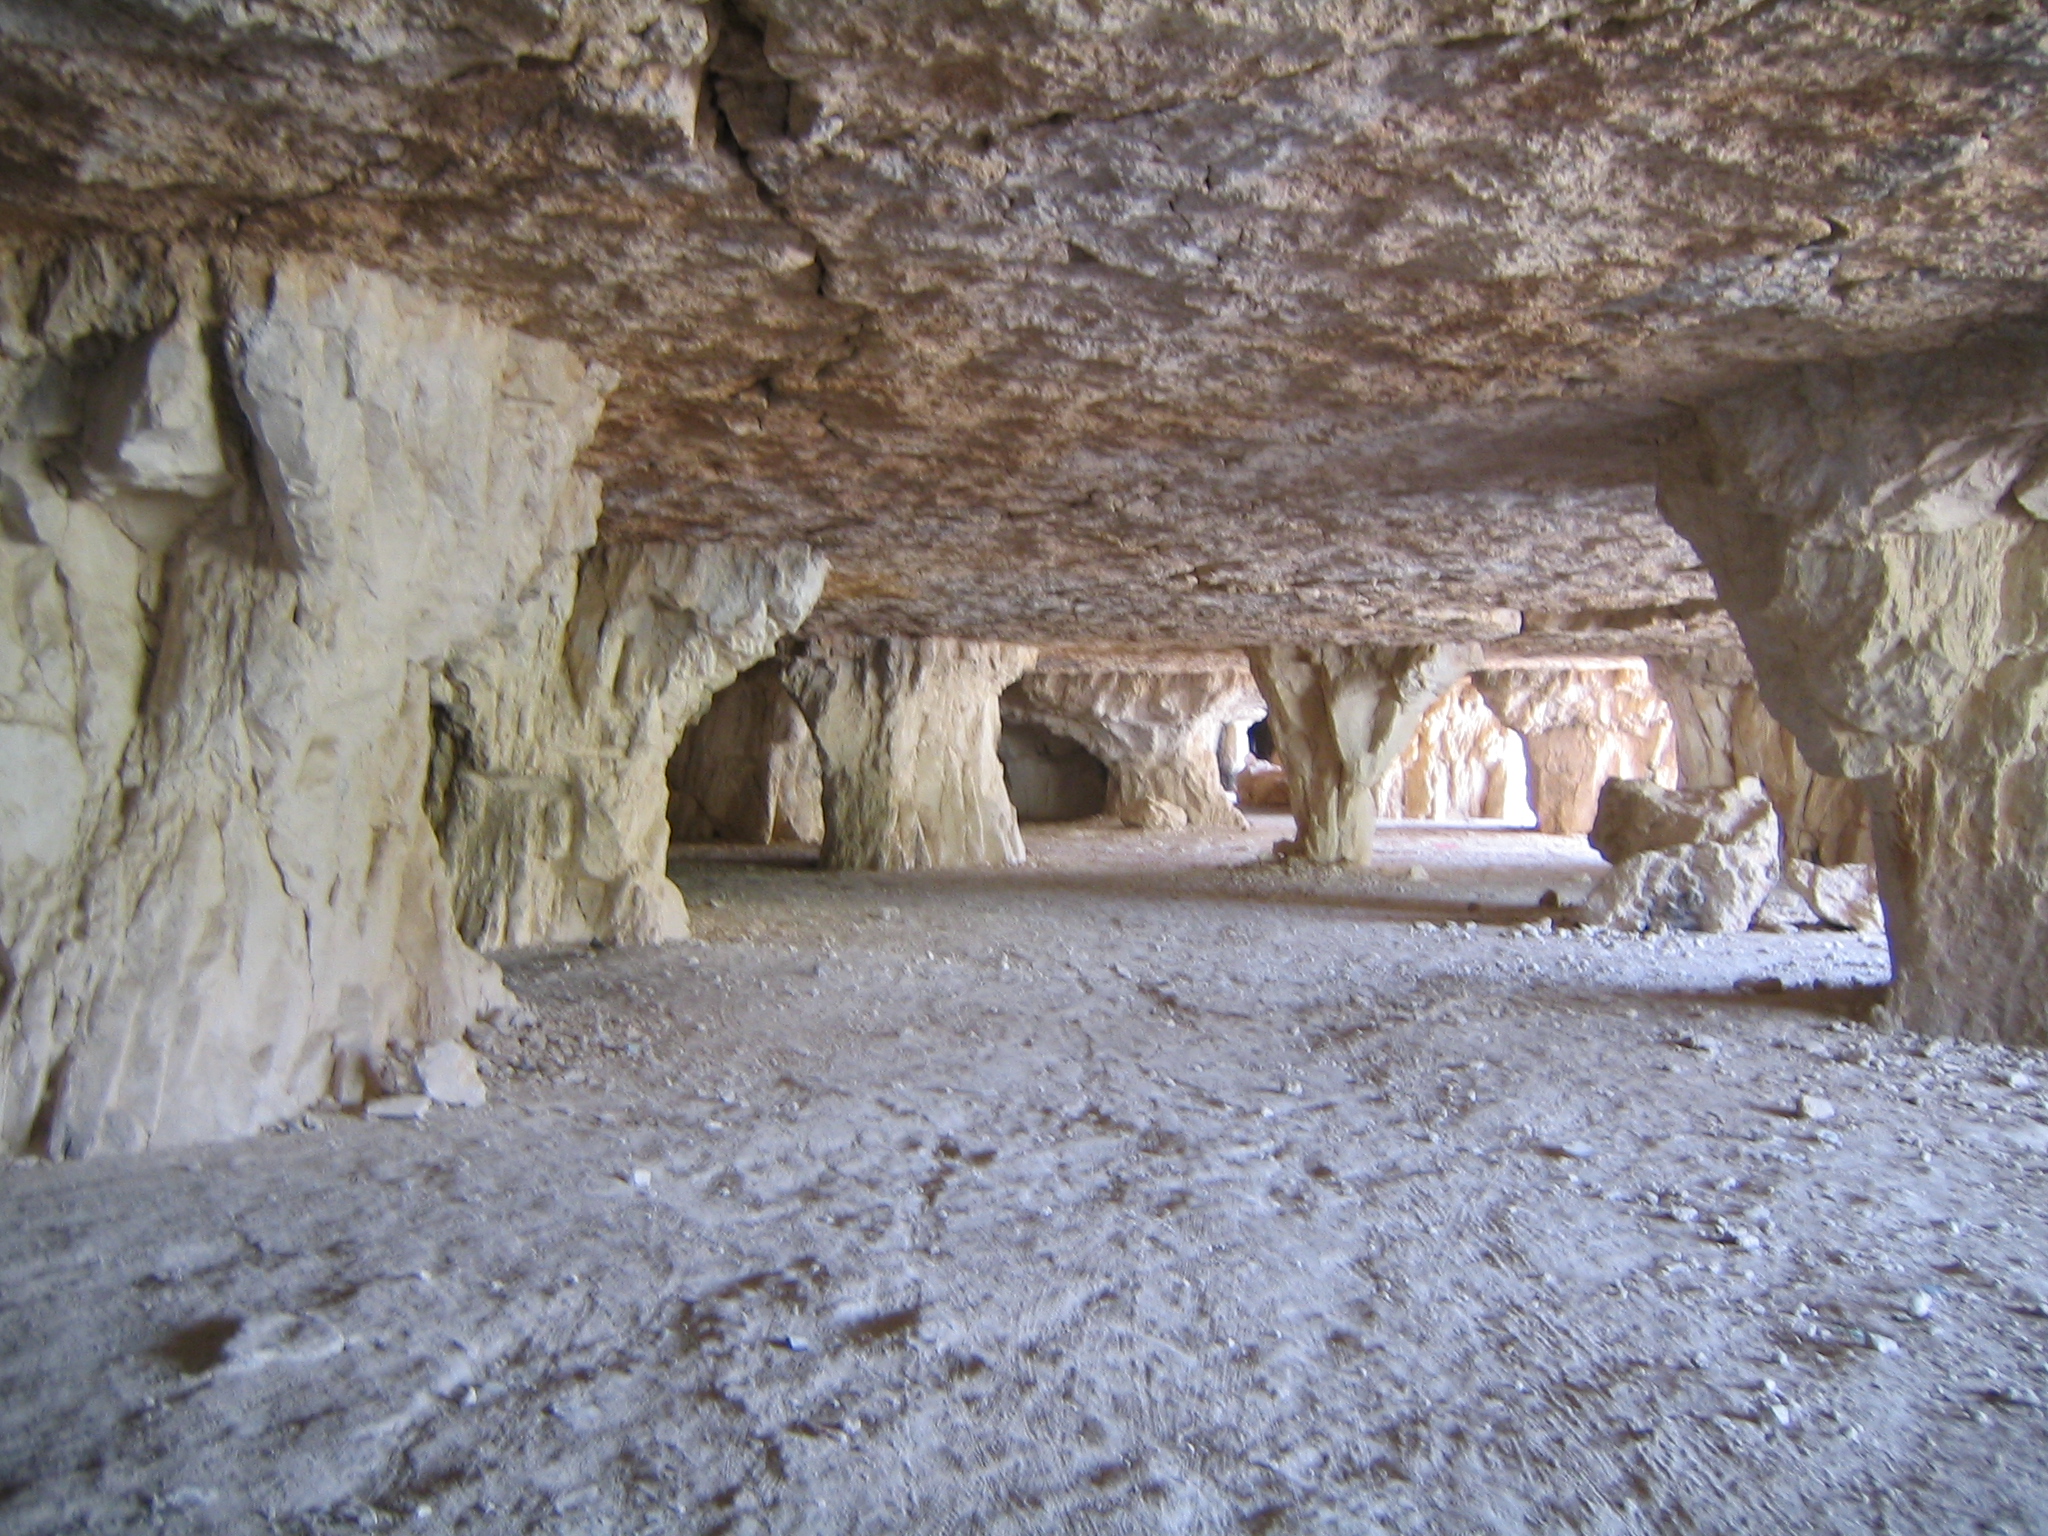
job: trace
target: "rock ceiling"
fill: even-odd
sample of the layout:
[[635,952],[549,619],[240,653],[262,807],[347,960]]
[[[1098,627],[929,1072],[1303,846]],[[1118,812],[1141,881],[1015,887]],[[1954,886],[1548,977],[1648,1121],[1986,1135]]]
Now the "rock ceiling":
[[1300,634],[1609,640],[1616,625],[1665,641],[1698,627],[1712,588],[1653,510],[1648,449],[1673,407],[1790,359],[1924,344],[1995,317],[2040,310],[2048,277],[2048,20],[2022,4],[1452,0],[744,0],[706,10],[659,0],[0,0],[0,217],[31,237],[89,230],[332,253],[421,281],[608,363],[622,375],[590,462],[605,478],[608,537],[806,538],[833,558],[820,626],[1055,640],[1226,642]]

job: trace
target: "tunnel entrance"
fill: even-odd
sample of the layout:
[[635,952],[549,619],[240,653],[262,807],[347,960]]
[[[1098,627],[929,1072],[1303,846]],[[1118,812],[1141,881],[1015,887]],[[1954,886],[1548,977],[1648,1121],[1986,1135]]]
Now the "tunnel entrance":
[[1088,819],[1105,813],[1109,786],[1109,770],[1099,759],[1074,740],[1035,724],[1004,723],[997,748],[1008,792],[1020,820],[1027,823],[1069,822]]

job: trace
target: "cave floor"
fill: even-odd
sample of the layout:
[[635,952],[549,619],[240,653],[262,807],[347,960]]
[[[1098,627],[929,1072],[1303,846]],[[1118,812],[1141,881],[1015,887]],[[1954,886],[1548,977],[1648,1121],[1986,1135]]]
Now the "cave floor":
[[[2048,1529],[2048,1114],[2038,1058],[1881,1032],[1865,1022],[1887,965],[1881,943],[1852,934],[1622,937],[1546,931],[1539,893],[1579,896],[1597,865],[1583,847],[1526,833],[1393,826],[1378,871],[1332,875],[1252,863],[1284,823],[1263,816],[1254,835],[1033,828],[1027,868],[945,876],[821,875],[780,852],[677,861],[699,938],[659,949],[507,957],[540,1026],[486,1031],[493,1103],[404,1124],[317,1113],[290,1136],[0,1173],[0,1531],[117,1531],[2026,1531]],[[1832,1101],[1832,1118],[1797,1118],[1801,1091]]]

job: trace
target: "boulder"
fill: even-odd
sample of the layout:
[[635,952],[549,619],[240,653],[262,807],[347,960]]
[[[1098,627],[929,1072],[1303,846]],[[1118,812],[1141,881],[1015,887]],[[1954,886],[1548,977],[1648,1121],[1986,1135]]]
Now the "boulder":
[[1669,791],[1649,781],[1615,779],[1604,785],[1590,841],[1612,864],[1585,903],[1585,919],[1594,924],[1631,931],[1672,928],[1721,933],[1746,929],[1772,890],[1779,873],[1779,829],[1771,803],[1757,780],[1747,780],[1727,790],[1694,793]]

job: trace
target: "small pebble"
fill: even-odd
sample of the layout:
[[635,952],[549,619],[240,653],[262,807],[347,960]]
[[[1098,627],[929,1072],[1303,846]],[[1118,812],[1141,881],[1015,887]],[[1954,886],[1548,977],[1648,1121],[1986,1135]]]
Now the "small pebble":
[[2006,1086],[2018,1091],[2024,1091],[2032,1089],[2036,1085],[2036,1081],[2032,1075],[2024,1071],[2016,1070],[2007,1075],[2005,1079]]
[[630,1171],[629,1180],[633,1188],[644,1191],[650,1189],[652,1184],[652,1174],[650,1169],[636,1167]]
[[1836,1116],[1836,1109],[1832,1102],[1819,1095],[1811,1093],[1800,1093],[1797,1102],[1797,1109],[1800,1118],[1812,1121],[1828,1121]]
[[1914,1292],[1907,1305],[1907,1312],[1914,1318],[1925,1319],[1931,1315],[1935,1307],[1935,1299],[1930,1293],[1923,1290]]

